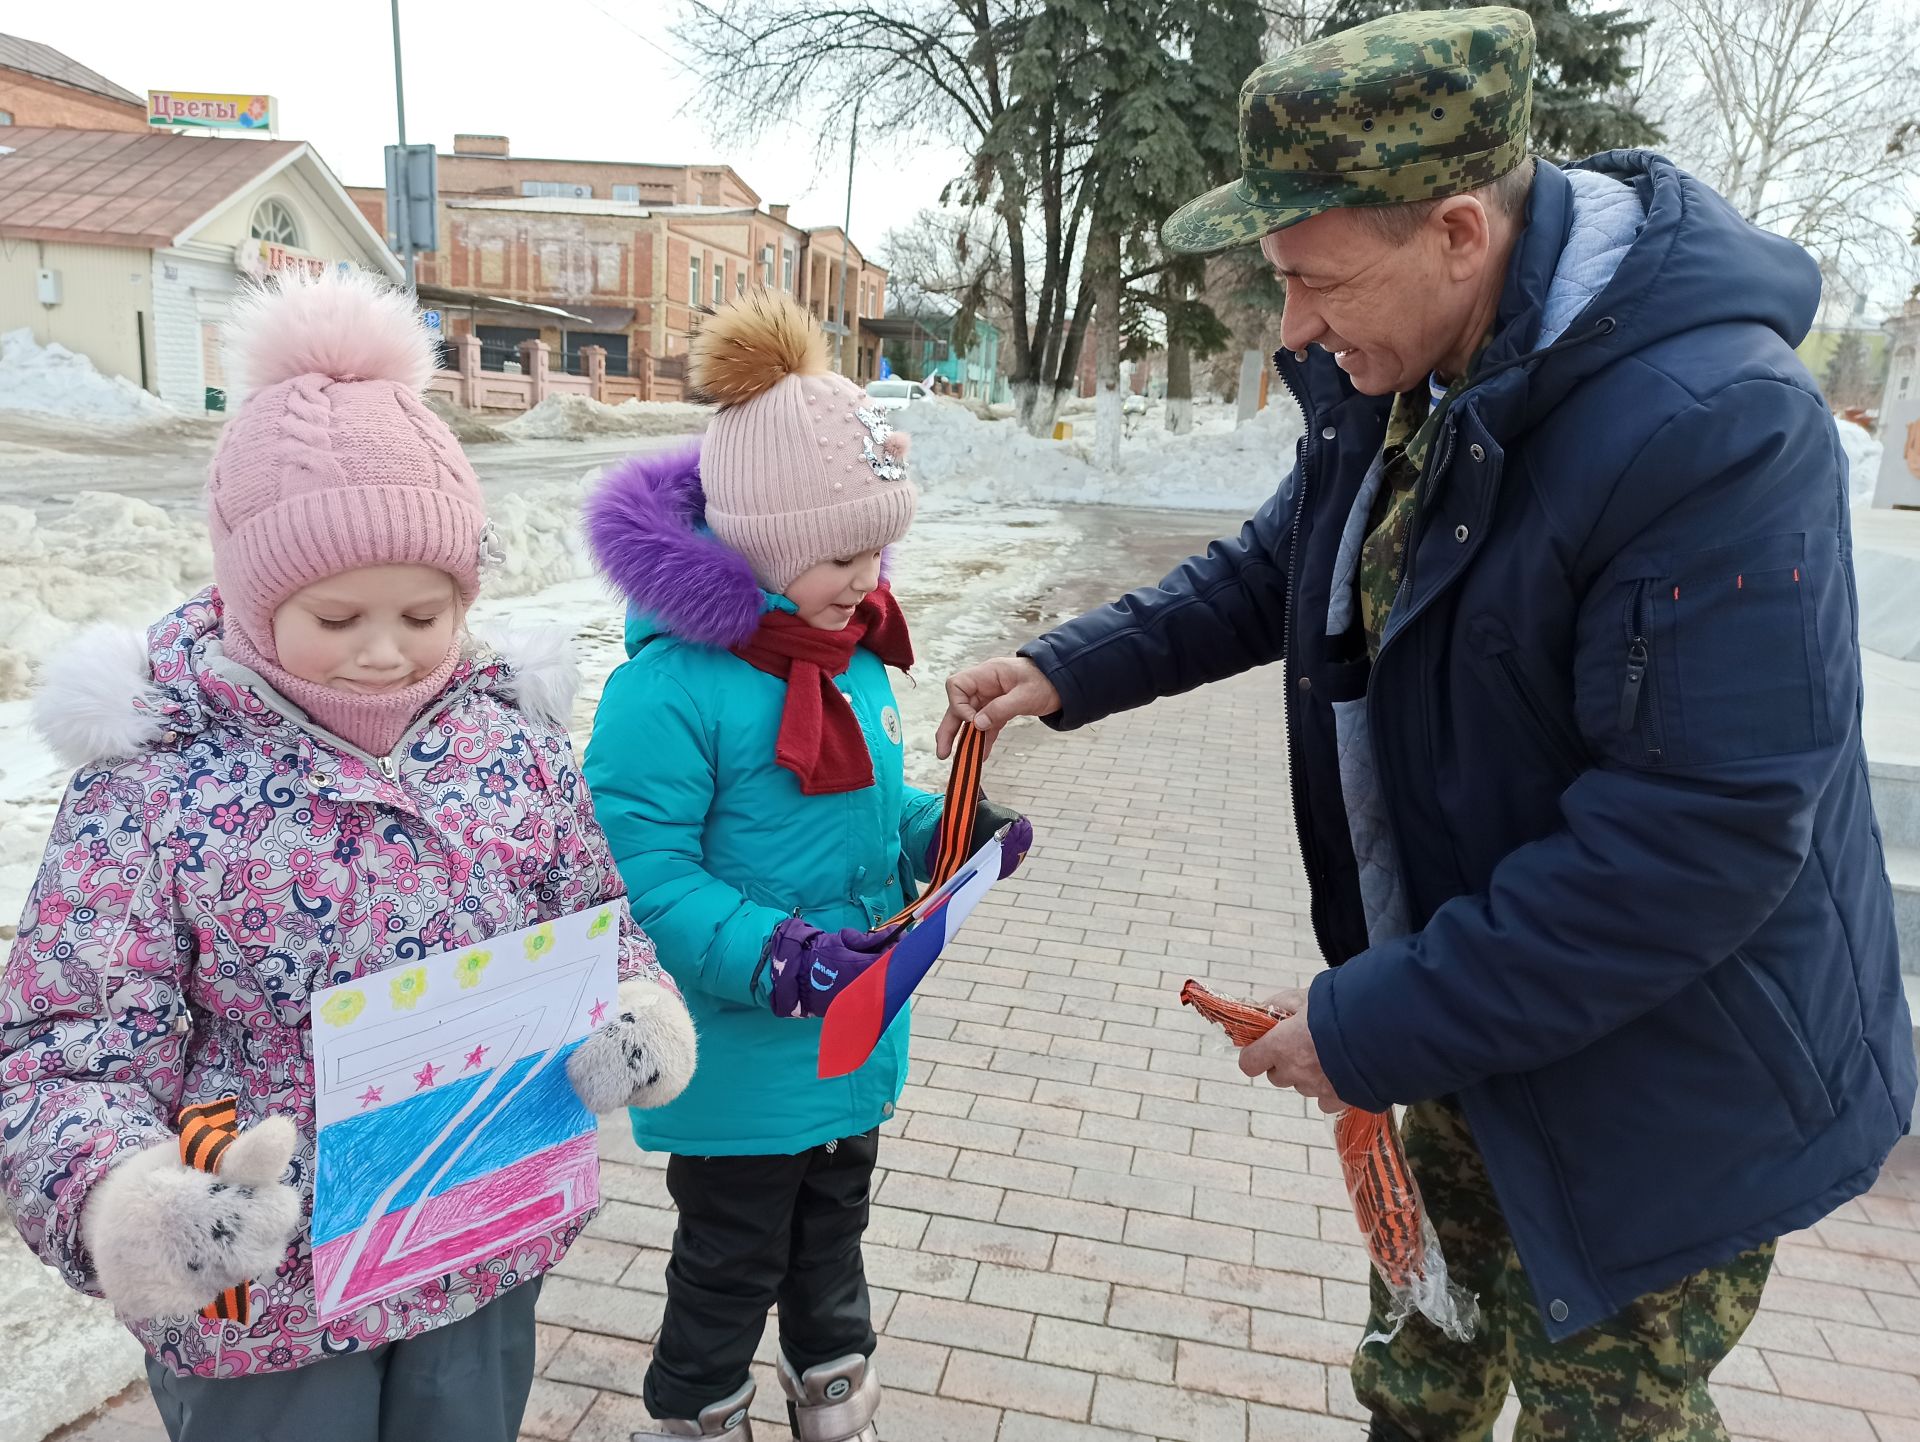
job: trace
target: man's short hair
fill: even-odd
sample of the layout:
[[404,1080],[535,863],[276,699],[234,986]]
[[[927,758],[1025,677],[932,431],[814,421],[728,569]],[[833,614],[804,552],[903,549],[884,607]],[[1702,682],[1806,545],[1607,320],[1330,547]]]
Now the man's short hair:
[[[1354,213],[1364,219],[1376,234],[1395,244],[1408,242],[1447,197],[1403,203],[1353,207]],[[1477,196],[1495,212],[1516,221],[1523,217],[1535,172],[1535,160],[1530,156],[1517,167],[1495,181],[1467,193]]]

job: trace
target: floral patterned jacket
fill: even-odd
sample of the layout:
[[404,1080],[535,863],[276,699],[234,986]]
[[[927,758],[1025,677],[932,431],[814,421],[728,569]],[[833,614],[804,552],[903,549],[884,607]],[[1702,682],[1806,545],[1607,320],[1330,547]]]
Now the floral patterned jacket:
[[[76,1289],[96,1291],[79,1224],[88,1190],[124,1155],[168,1139],[182,1106],[237,1095],[242,1127],[273,1113],[290,1117],[301,1132],[290,1175],[311,1215],[315,1144],[309,997],[312,990],[624,896],[564,728],[575,680],[563,637],[521,636],[517,663],[478,646],[459,666],[446,692],[389,758],[373,758],[311,728],[257,677],[222,655],[220,599],[209,589],[147,632],[93,632],[54,665],[37,710],[42,728],[76,766],[0,984],[0,1194],[28,1243]],[[326,1325],[318,1321],[305,1228],[273,1277],[255,1277],[250,1325],[185,1317],[129,1324],[150,1353],[178,1373],[225,1377],[278,1370],[408,1337],[471,1314],[494,1296],[551,1268],[579,1231],[578,1221],[487,1261]],[[651,944],[623,908],[622,976],[660,974]]]

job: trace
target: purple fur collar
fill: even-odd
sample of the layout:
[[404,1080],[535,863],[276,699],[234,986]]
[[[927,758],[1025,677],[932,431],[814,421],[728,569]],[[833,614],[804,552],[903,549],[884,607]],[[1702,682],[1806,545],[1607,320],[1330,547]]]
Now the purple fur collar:
[[601,569],[634,607],[666,632],[692,642],[728,648],[747,640],[756,630],[766,602],[747,561],[704,530],[705,497],[699,478],[700,445],[696,443],[633,457],[611,469],[584,505],[588,542]]

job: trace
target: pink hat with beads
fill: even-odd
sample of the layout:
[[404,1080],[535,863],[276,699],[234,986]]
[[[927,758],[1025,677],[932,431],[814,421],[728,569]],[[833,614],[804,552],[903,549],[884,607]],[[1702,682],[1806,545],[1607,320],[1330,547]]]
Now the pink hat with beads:
[[916,510],[916,494],[906,475],[907,438],[855,382],[828,371],[824,334],[791,297],[758,289],[725,305],[706,321],[691,347],[690,381],[696,393],[720,404],[703,442],[700,470],[708,524],[720,541],[747,559],[761,587],[779,593],[814,564],[884,548],[905,536]]
[[478,481],[447,426],[420,399],[434,366],[434,345],[409,296],[363,270],[333,270],[318,278],[283,277],[243,296],[226,328],[229,372],[245,395],[215,451],[207,495],[215,579],[229,620],[264,659],[277,662],[272,617],[285,600],[309,585],[342,572],[383,564],[418,564],[450,574],[467,604],[478,594],[486,514]]

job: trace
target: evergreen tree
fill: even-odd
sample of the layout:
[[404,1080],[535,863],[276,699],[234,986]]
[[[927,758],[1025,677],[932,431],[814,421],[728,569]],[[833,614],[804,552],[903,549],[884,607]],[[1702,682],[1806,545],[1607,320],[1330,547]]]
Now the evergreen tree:
[[[1649,145],[1661,139],[1659,131],[1622,95],[1625,84],[1636,72],[1626,57],[1627,44],[1648,28],[1649,20],[1632,18],[1626,9],[1597,9],[1576,0],[1506,0],[1529,15],[1535,26],[1536,50],[1531,138],[1535,152],[1550,159],[1575,159],[1612,148]],[[1475,0],[1380,0],[1336,0],[1323,33],[1331,34],[1407,8],[1430,9],[1468,8]]]
[[1824,389],[1829,405],[1838,408],[1853,406],[1872,406],[1874,399],[1870,382],[1868,350],[1860,331],[1850,329],[1842,332],[1827,366],[1824,378]]

